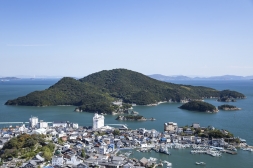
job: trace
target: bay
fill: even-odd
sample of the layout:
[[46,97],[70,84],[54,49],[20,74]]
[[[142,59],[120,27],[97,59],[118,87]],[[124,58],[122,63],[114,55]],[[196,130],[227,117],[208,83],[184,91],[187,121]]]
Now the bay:
[[[239,111],[219,111],[218,113],[214,114],[195,112],[184,110],[177,108],[182,104],[176,103],[166,103],[151,107],[145,106],[135,106],[134,110],[138,112],[145,117],[149,118],[153,117],[157,119],[153,121],[136,122],[130,121],[119,121],[115,120],[116,116],[109,115],[105,116],[105,124],[127,124],[128,127],[133,129],[140,128],[155,129],[159,131],[163,131],[163,124],[170,121],[177,122],[179,126],[191,125],[193,123],[199,123],[200,125],[205,127],[211,125],[216,128],[229,130],[231,132],[236,136],[246,139],[249,145],[253,145],[253,112],[252,108],[253,104],[253,80],[230,81],[211,81],[181,80],[179,81],[172,81],[172,83],[187,84],[197,86],[205,86],[214,88],[218,90],[222,90],[227,89],[239,91],[247,96],[248,98],[229,103],[243,109]],[[57,79],[48,79],[44,80],[38,79],[32,80],[26,79],[0,82],[0,122],[27,122],[31,116],[36,116],[41,120],[48,121],[67,121],[80,123],[78,125],[88,126],[92,125],[93,113],[79,113],[73,112],[75,107],[71,106],[32,107],[20,106],[7,106],[3,104],[8,100],[23,96],[35,90],[44,90],[58,81]],[[156,153],[142,153],[134,152],[133,156],[140,159],[142,156],[149,157],[155,157],[172,162],[174,167],[196,167],[195,162],[198,161],[203,161],[207,163],[206,167],[252,167],[253,163],[253,152],[239,150],[237,155],[224,154],[220,159],[205,155],[191,155],[188,150],[171,150],[172,155],[169,156]],[[213,99],[204,100],[216,106],[224,104]]]

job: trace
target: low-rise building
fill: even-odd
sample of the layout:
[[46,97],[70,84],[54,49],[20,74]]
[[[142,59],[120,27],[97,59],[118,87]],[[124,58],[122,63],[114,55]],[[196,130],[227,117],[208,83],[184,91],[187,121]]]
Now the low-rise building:
[[64,162],[63,155],[54,155],[52,158],[52,166],[57,166],[55,165],[62,166],[64,165]]
[[178,127],[177,124],[178,123],[171,122],[167,122],[169,123],[164,123],[164,131],[175,131],[176,132]]

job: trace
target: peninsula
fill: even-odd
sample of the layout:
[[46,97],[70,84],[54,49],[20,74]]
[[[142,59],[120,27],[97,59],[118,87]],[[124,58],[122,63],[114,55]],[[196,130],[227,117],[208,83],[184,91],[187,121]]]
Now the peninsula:
[[229,96],[235,99],[240,98],[245,98],[244,94],[234,91],[227,90],[225,91],[219,91],[212,88],[197,86],[175,84],[156,80],[140,73],[125,69],[114,69],[112,70],[104,70],[87,76],[78,80],[68,77],[64,77],[55,84],[47,89],[42,91],[35,91],[26,95],[12,100],[8,100],[5,105],[39,106],[71,105],[78,107],[80,111],[94,112],[111,114],[113,111],[117,111],[120,107],[112,103],[115,100],[121,99],[123,104],[132,104],[143,105],[154,104],[160,102],[178,102],[186,100],[193,100],[207,98],[217,98],[225,96]]
[[214,106],[211,104],[205,102],[199,101],[191,101],[187,103],[186,103],[179,107],[179,108],[188,110],[193,111],[206,112],[213,113],[218,112],[218,109]]

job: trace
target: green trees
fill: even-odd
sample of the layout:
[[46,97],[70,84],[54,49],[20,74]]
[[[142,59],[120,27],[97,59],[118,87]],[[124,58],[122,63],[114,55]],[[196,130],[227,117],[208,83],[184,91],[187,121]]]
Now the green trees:
[[117,129],[116,128],[113,132],[114,137],[116,135],[120,135],[120,131]]
[[[115,108],[111,103],[114,99],[122,99],[124,103],[132,104],[133,103],[140,105],[145,105],[159,102],[160,101],[168,101],[170,100],[178,102],[183,99],[200,99],[204,97],[222,97],[227,96],[235,98],[245,98],[243,94],[233,91],[226,90],[221,92],[211,88],[203,87],[199,86],[181,85],[164,82],[153,79],[140,73],[124,69],[115,69],[107,71],[103,71],[89,75],[79,80],[67,77],[63,78],[54,85],[43,91],[36,91],[22,97],[13,100],[9,100],[4,104],[9,105],[43,106],[58,105],[73,105],[77,106],[84,111],[103,113],[102,112],[108,113],[112,112]],[[124,104],[122,105],[126,107],[130,105]]]
[[186,103],[179,107],[179,108],[189,110],[204,112],[214,112],[216,111],[216,107],[208,103],[200,101],[191,101],[187,103]]
[[[52,156],[52,152],[54,151],[54,145],[55,144],[51,143],[46,144],[44,140],[44,136],[42,135],[38,135],[34,134],[30,135],[26,134],[23,134],[13,138],[4,145],[3,148],[4,152],[2,153],[0,157],[3,159],[6,159],[10,157],[19,157],[27,159],[30,158],[34,157],[38,152],[43,151],[43,156],[46,158],[44,159],[50,160]],[[42,148],[41,148],[38,146],[42,146]]]
[[233,134],[229,133],[230,132],[225,133],[220,130],[216,129],[208,132],[209,137],[216,138],[233,138],[234,137]]
[[86,155],[84,149],[82,149],[81,153],[81,157],[84,158],[85,158]]

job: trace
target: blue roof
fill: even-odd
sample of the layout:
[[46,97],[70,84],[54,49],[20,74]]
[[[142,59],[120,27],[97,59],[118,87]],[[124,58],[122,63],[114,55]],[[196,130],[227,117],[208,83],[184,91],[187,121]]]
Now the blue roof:
[[162,141],[166,141],[168,139],[164,138],[159,139]]

